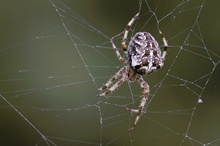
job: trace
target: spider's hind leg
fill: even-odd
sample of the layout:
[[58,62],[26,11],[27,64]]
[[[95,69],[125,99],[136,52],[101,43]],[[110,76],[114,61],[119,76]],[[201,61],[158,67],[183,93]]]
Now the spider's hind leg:
[[125,28],[124,33],[124,34],[121,45],[122,45],[122,48],[126,55],[127,47],[126,43],[129,31],[134,22],[136,21],[139,15],[139,11],[128,23]]
[[[161,35],[163,43],[164,43],[164,52],[163,50],[162,57],[163,61],[164,61],[167,54],[168,48],[168,43],[160,29],[158,29],[160,35]],[[162,63],[162,65],[163,65],[163,64]]]

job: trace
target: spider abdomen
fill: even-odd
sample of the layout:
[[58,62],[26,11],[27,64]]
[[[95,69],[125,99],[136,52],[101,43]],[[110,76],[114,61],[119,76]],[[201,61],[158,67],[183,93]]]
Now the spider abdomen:
[[150,33],[146,32],[139,32],[135,34],[129,43],[127,53],[128,57],[128,61],[131,68],[137,73],[141,75],[145,75],[150,73],[160,68],[163,61],[161,55],[161,51],[159,47],[158,43],[155,39]]

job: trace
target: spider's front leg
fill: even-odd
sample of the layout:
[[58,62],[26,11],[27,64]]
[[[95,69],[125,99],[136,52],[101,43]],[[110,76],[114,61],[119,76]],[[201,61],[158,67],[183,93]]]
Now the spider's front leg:
[[[128,79],[126,78],[128,77],[124,76],[122,78],[117,81],[114,85],[111,86],[113,87],[111,87],[104,92],[97,95],[98,97],[102,96],[106,96],[106,95],[110,94],[116,89],[124,82]],[[105,86],[104,84],[104,86],[100,88],[99,87],[100,91],[105,89],[102,88]]]
[[[119,71],[106,82],[102,87],[98,88],[98,91],[102,91],[110,87],[112,83],[113,84],[115,81],[116,80],[126,72],[126,67],[122,67]],[[99,96],[98,94],[97,96]]]
[[132,112],[137,113],[137,116],[134,123],[130,129],[129,131],[131,132],[134,128],[139,120],[141,116],[146,103],[148,99],[149,91],[149,85],[145,82],[141,76],[139,76],[137,77],[137,81],[140,85],[142,90],[143,97],[140,104],[138,109],[133,109],[127,108],[127,110],[130,110]]

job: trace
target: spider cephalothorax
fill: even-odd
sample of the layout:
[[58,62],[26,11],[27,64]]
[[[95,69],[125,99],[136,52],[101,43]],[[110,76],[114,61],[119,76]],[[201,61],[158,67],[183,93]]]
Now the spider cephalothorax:
[[[139,32],[134,35],[131,39],[127,49],[126,43],[127,37],[131,26],[138,17],[140,13],[137,13],[129,22],[126,26],[124,31],[124,35],[122,41],[122,48],[124,52],[126,55],[127,59],[124,59],[121,55],[118,49],[111,38],[111,43],[114,50],[118,58],[125,66],[123,67],[113,76],[101,87],[97,90],[101,91],[106,90],[106,91],[97,95],[98,96],[105,96],[111,93],[123,83],[123,82],[128,81],[136,81],[140,84],[142,91],[143,97],[140,104],[138,109],[135,109],[125,108],[130,111],[138,114],[133,125],[130,130],[131,131],[133,130],[140,118],[146,103],[148,99],[149,91],[149,85],[143,80],[142,75],[147,75],[160,68],[164,65],[165,55],[166,57],[168,45],[166,40],[163,36],[162,32],[159,29],[159,34],[161,35],[164,45],[164,50],[162,54],[158,44],[154,37],[149,33],[147,32]],[[121,79],[118,78],[121,77]]]

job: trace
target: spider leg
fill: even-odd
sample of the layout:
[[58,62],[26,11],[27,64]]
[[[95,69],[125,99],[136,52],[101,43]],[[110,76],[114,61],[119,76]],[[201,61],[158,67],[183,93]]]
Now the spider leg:
[[[167,54],[168,48],[168,44],[166,40],[161,31],[161,30],[158,29],[160,35],[161,35],[164,45],[164,50],[162,54],[162,57],[163,61],[164,61]],[[164,64],[160,65],[163,66],[163,65]]]
[[142,99],[138,109],[133,109],[127,108],[127,110],[130,110],[132,112],[137,113],[137,116],[134,123],[130,129],[129,131],[131,132],[134,128],[139,120],[141,116],[146,103],[148,99],[149,91],[149,85],[145,82],[141,76],[138,76],[137,79],[137,81],[140,85],[142,89],[143,98]]
[[114,84],[114,85],[104,92],[97,95],[98,97],[103,96],[105,96],[111,93],[116,89],[124,82],[128,79],[126,78],[128,77],[124,76],[119,80]]
[[126,64],[127,61],[122,57],[118,49],[114,43],[113,40],[113,38],[111,38],[111,42],[113,49],[115,52],[117,56],[117,57],[119,60],[120,61],[125,64]]
[[120,75],[121,77],[124,72],[125,72],[126,68],[127,67],[122,67],[118,72],[107,81],[107,83],[105,83],[102,87],[98,88],[98,91],[101,91],[107,89],[113,82],[114,84],[114,81],[120,77]]
[[135,21],[135,19],[136,21],[139,15],[139,11],[128,23],[125,28],[124,33],[124,34],[121,45],[122,45],[122,49],[124,50],[125,54],[126,54],[127,49],[126,42],[129,30],[132,25]]

